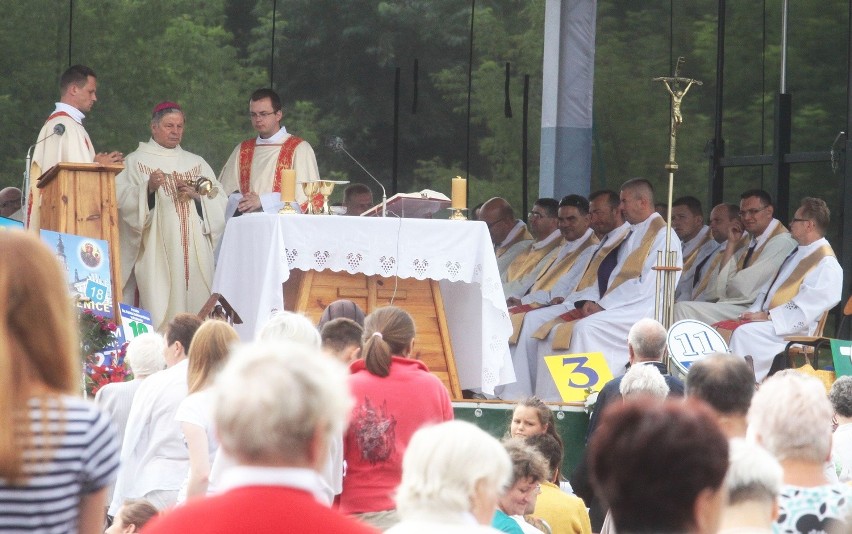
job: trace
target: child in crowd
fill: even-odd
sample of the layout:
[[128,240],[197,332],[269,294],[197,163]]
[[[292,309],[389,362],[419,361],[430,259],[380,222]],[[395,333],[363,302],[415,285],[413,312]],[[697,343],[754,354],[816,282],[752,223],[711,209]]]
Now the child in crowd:
[[145,525],[158,514],[158,510],[149,502],[143,499],[127,499],[119,509],[114,518],[112,525],[105,530],[104,534],[132,534],[142,532]]
[[348,365],[359,358],[362,350],[362,342],[363,328],[356,321],[346,318],[338,318],[325,323],[321,330],[322,346],[323,350],[343,363]]

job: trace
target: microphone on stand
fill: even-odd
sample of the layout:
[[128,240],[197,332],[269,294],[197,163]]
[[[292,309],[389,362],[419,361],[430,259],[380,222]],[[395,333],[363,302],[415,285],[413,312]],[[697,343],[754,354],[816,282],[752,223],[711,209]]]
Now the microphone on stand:
[[326,145],[335,153],[343,152],[353,161],[369,176],[379,185],[382,191],[382,217],[386,217],[387,211],[387,197],[385,188],[379,180],[374,176],[354,157],[346,150],[344,140],[338,136],[333,136],[327,139]]
[[[52,132],[41,139],[29,147],[26,154],[23,190],[22,203],[22,211],[29,203],[31,172],[32,152],[36,146],[54,135],[62,136],[66,130],[66,126],[60,123],[55,125]],[[25,213],[23,218],[25,219],[25,226],[29,227],[29,214]]]

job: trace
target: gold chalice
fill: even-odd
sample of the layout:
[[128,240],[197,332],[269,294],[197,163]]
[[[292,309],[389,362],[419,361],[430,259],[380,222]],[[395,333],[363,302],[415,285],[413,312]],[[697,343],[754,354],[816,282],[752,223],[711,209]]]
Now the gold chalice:
[[319,192],[320,186],[320,181],[309,181],[307,182],[302,182],[302,187],[305,194],[307,198],[307,206],[305,212],[307,214],[315,214],[319,213],[314,206],[313,201],[314,196]]

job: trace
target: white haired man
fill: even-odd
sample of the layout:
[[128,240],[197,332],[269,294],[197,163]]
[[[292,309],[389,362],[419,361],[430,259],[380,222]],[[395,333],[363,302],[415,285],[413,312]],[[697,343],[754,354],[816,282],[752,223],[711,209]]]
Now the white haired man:
[[146,532],[152,534],[185,533],[189,524],[192,531],[200,534],[304,531],[322,533],[372,533],[376,531],[321,504],[315,490],[321,483],[317,471],[325,460],[329,439],[343,431],[352,403],[348,388],[346,368],[315,349],[292,343],[278,342],[273,344],[260,343],[243,347],[231,359],[216,381],[214,388],[214,418],[222,447],[239,464],[226,473],[223,482],[225,490],[222,494],[197,500],[175,510],[146,526]]

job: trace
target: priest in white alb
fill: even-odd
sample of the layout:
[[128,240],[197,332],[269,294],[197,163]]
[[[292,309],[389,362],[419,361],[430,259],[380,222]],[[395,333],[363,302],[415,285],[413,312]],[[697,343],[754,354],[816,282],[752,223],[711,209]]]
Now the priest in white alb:
[[96,153],[92,142],[83,124],[85,114],[91,110],[96,100],[97,83],[96,74],[91,68],[81,65],[75,65],[68,68],[60,77],[60,101],[55,104],[55,108],[39,131],[33,151],[30,173],[31,184],[27,209],[29,215],[28,227],[35,229],[40,229],[40,198],[37,180],[42,174],[60,162],[119,164],[123,162],[123,156],[120,152]]
[[514,259],[505,271],[501,273],[501,281],[506,299],[519,298],[528,292],[544,267],[552,262],[562,244],[561,233],[558,228],[558,214],[559,202],[552,198],[539,198],[535,202],[531,211],[528,215],[529,229],[535,239],[525,250]]
[[[573,324],[570,334],[570,342],[567,347],[559,343],[561,325],[556,328],[553,349],[559,349],[559,353],[582,353],[601,352],[614,376],[623,375],[628,360],[627,335],[634,323],[641,319],[654,317],[656,296],[663,298],[662,289],[657,287],[657,271],[653,270],[658,263],[658,252],[666,252],[667,234],[666,222],[655,212],[653,187],[646,179],[636,178],[623,183],[620,194],[622,214],[631,227],[618,254],[618,260],[606,284],[600,287],[600,300],[585,302],[579,309],[583,316]],[[675,254],[674,266],[682,267],[681,243],[672,231],[668,238],[669,250]],[[555,383],[551,380],[537,385],[537,390],[552,398],[556,393]]]
[[774,277],[764,284],[754,304],[737,318],[748,322],[737,327],[731,335],[730,348],[733,353],[741,356],[752,355],[754,363],[756,379],[759,383],[766,377],[775,355],[783,351],[786,345],[783,337],[794,335],[812,335],[823,315],[841,300],[843,273],[831,246],[824,237],[829,223],[830,213],[826,203],[820,199],[808,197],[802,200],[790,223],[790,233],[799,245],[785,260]]
[[[124,169],[116,178],[117,200],[119,204],[123,302],[135,304],[151,313],[153,324],[158,329],[176,315],[183,312],[198,313],[210,296],[214,270],[214,250],[223,232],[226,197],[211,168],[202,157],[183,150],[180,145],[184,129],[184,114],[179,105],[172,102],[162,102],[154,108],[151,124],[152,138],[147,142],[140,142],[138,149],[127,156]],[[199,192],[194,185],[200,178],[208,179],[213,188],[208,192]]]
[[486,224],[493,244],[495,248],[495,255],[499,271],[502,279],[510,264],[529,247],[534,238],[523,221],[515,218],[514,211],[508,201],[500,197],[494,197],[484,202],[479,211],[478,219]]
[[[740,210],[742,225],[731,225],[727,244],[720,261],[720,271],[716,278],[712,302],[679,301],[674,305],[674,320],[692,319],[711,324],[737,316],[754,303],[761,286],[774,275],[784,258],[796,247],[796,243],[782,223],[773,217],[774,212],[771,197],[767,192],[755,189],[741,193]],[[750,235],[750,245],[738,249],[744,230]]]
[[675,294],[675,300],[690,300],[694,276],[696,268],[700,264],[718,248],[718,243],[714,240],[709,227],[704,223],[702,203],[694,196],[682,196],[672,202],[671,226],[681,241],[683,257],[683,270]]
[[294,169],[297,185],[295,199],[301,204],[307,199],[299,183],[319,180],[319,173],[314,150],[308,142],[289,133],[281,123],[283,117],[282,104],[279,95],[271,89],[258,89],[250,97],[249,110],[252,126],[257,133],[257,137],[244,141],[235,147],[219,175],[219,180],[229,198],[227,213],[228,217],[253,212],[277,212],[281,207],[282,169]]

